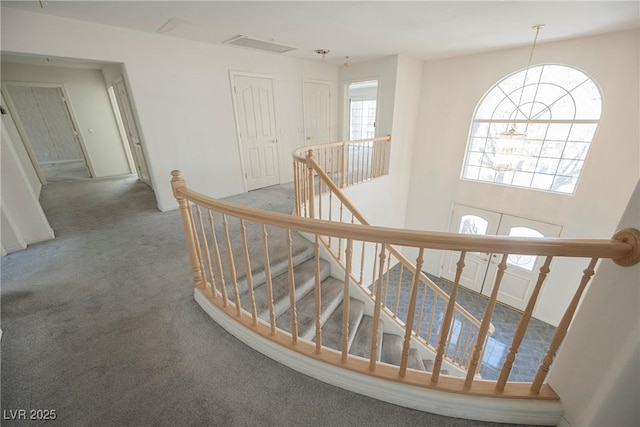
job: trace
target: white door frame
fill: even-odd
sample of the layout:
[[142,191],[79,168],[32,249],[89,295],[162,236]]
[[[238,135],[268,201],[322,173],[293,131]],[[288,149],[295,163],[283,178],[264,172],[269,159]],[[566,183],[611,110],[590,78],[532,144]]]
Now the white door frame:
[[375,120],[376,126],[376,134],[373,136],[377,136],[380,110],[379,105],[381,82],[380,76],[371,76],[373,77],[351,79],[341,81],[343,94],[341,107],[343,116],[342,127],[343,141],[348,141],[350,136],[350,119],[349,96],[349,85],[353,83],[372,81],[377,81],[376,108],[376,116]]
[[323,85],[328,86],[329,90],[329,115],[328,119],[329,123],[329,134],[330,132],[329,141],[324,142],[331,142],[332,118],[332,107],[331,102],[332,98],[331,87],[332,87],[331,82],[322,80],[312,79],[303,79],[302,84],[303,127],[303,131],[304,145],[312,145],[316,142],[310,140],[307,134],[306,111],[306,101],[305,84],[308,83],[319,84]]
[[117,102],[117,96],[115,92],[115,85],[112,83],[107,86],[108,97],[109,97],[117,126],[122,142],[123,148],[125,152],[129,166],[129,170],[131,174],[137,173],[137,168],[133,157],[132,150],[130,146],[130,142],[126,132],[125,126],[122,119],[120,110]]
[[21,140],[21,142],[26,151],[32,165],[42,186],[47,185],[48,182],[37,160],[37,158],[32,148],[25,130],[11,99],[9,96],[7,88],[2,84],[2,94],[8,114],[10,115],[15,125]]
[[80,126],[78,124],[72,103],[65,86],[63,83],[21,82],[23,81],[7,81],[2,83],[2,92],[7,103],[7,106],[13,118],[24,145],[42,185],[46,185],[47,181],[39,165],[35,152],[32,147],[23,124],[8,89],[11,86],[41,87],[50,88],[60,88],[65,100],[65,104],[78,139],[79,145],[89,172],[91,178],[95,177],[94,169],[84,141]]
[[[121,125],[124,129],[125,133],[123,143],[125,147],[125,152],[131,156],[135,166],[135,171],[141,181],[153,188],[149,166],[145,152],[145,149],[136,117],[131,101],[130,92],[123,76],[119,76],[110,83],[109,87],[113,88],[114,95],[117,109],[116,115],[121,115],[116,121],[120,130]],[[127,114],[123,112],[119,104],[119,97],[116,85],[121,84],[124,92],[124,98],[122,101],[127,109],[131,119],[124,117]],[[129,138],[128,131],[134,132],[137,143]],[[133,129],[126,129],[130,125]],[[139,145],[139,150],[135,147]],[[125,124],[125,120],[129,125]]]
[[[271,81],[273,93],[273,100],[274,122],[275,130],[276,134],[279,134],[278,120],[277,121],[278,113],[275,100],[276,95],[276,84],[274,76],[270,74],[264,74],[252,72],[248,72],[233,70],[229,70],[230,88],[235,124],[238,149],[238,153],[240,161],[243,184],[243,191],[245,192],[249,191],[248,189],[246,173],[246,167],[243,155],[244,151],[242,143],[238,118],[238,112],[235,93],[234,92],[234,81],[236,77],[250,77],[268,79]],[[280,167],[280,145],[278,142],[277,147],[278,160],[277,158],[278,174],[278,181],[279,183],[281,178]]]

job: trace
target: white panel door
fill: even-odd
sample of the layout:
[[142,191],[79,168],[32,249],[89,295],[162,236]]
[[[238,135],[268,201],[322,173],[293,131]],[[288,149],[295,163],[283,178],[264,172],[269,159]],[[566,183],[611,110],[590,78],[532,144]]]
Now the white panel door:
[[306,145],[330,142],[331,138],[331,98],[330,83],[326,82],[309,81],[305,81],[303,85],[304,111],[304,130]]
[[[450,231],[456,233],[478,235],[493,235],[497,234],[501,216],[500,213],[479,209],[461,205],[455,205],[454,207]],[[482,290],[487,270],[490,254],[471,252],[466,254],[464,262],[465,266],[460,280],[460,284],[465,287],[480,293]],[[460,256],[460,252],[445,251],[443,256],[442,277],[454,282],[458,261]]]
[[[461,205],[455,205],[450,228],[450,232],[479,235],[503,235],[517,237],[558,237],[562,230],[561,226],[545,223]],[[498,301],[520,310],[524,309],[535,285],[540,268],[545,260],[541,257],[512,254],[507,258],[507,265],[498,294]],[[465,265],[459,285],[487,296],[491,294],[502,255],[496,254],[471,252],[467,254],[464,261]],[[456,252],[444,251],[441,276],[447,280],[454,281],[460,253]]]
[[[545,258],[527,255],[510,254],[507,259],[507,266],[498,293],[498,301],[518,309],[524,309],[535,286],[538,275]],[[555,225],[507,215],[503,214],[498,231],[499,235],[518,237],[559,237],[562,227]],[[486,295],[490,295],[498,271],[497,267],[503,255],[493,254],[490,261],[482,293]]]
[[126,87],[122,78],[118,78],[113,85],[120,116],[124,127],[132,155],[137,171],[139,179],[151,187],[150,178],[145,156],[142,148],[140,139]]
[[60,87],[51,87],[12,85],[7,87],[18,117],[24,128],[27,138],[26,144],[30,146],[47,181],[53,181],[91,177],[85,154],[81,145],[78,132],[71,116],[64,93]]
[[236,120],[245,184],[248,191],[255,189],[278,184],[279,178],[278,141],[275,118],[273,88],[272,78],[232,74],[233,94]]

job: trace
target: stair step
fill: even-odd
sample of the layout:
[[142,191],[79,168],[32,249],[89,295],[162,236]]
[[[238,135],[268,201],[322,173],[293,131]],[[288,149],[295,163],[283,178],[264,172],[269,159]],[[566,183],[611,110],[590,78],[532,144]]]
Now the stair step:
[[[300,264],[294,268],[294,275],[296,294],[296,299],[300,299],[313,289],[315,282],[315,260],[312,258]],[[287,271],[272,279],[273,300],[275,317],[279,316],[290,308],[289,285],[288,271]],[[266,285],[264,283],[254,287],[254,293],[258,317],[264,320],[269,320],[269,304],[266,289]],[[326,261],[320,259],[320,280],[325,280],[330,275],[330,264]],[[250,312],[250,300],[248,291],[240,295],[241,307]],[[230,300],[234,300],[232,291],[228,293]]]
[[[349,349],[350,354],[368,359],[370,358],[371,342],[374,320],[371,316],[364,315],[357,330],[353,341]],[[377,350],[376,360],[380,360],[380,355],[382,348],[383,326],[382,320],[379,320]]]
[[[427,372],[432,372],[433,368],[434,361],[432,360],[422,360],[423,363]],[[440,372],[441,374],[448,375],[449,373],[447,369],[441,369]]]
[[[313,245],[307,241],[297,233],[292,233],[292,261],[294,266],[301,264],[313,258],[315,251]],[[270,247],[270,273],[273,278],[285,274],[288,270],[289,263],[288,256],[288,250],[285,248],[278,248]],[[252,277],[254,285],[254,289],[258,286],[266,283],[266,273],[262,259],[259,255],[257,258],[251,257],[252,260],[258,259],[258,262],[252,263]],[[235,265],[238,270],[238,287],[239,295],[248,292],[248,283],[246,277],[244,265]],[[264,258],[264,253],[260,255]],[[232,295],[231,291],[228,295]]]
[[[342,347],[342,318],[343,302],[341,302],[328,319],[323,326],[322,333],[322,345],[340,351]],[[348,348],[350,347],[354,339],[356,332],[364,314],[364,303],[351,297],[349,301],[348,342]]]
[[[296,307],[298,330],[298,336],[311,341],[315,336],[315,292],[311,291],[297,302]],[[344,285],[343,282],[331,277],[329,277],[321,283],[321,310],[320,321],[321,325],[325,323],[330,316],[342,302]],[[287,310],[282,315],[278,317],[276,323],[279,328],[291,333],[291,310]]]
[[[387,363],[399,366],[401,361],[403,344],[404,338],[395,334],[384,334],[383,341],[381,361]],[[407,367],[411,369],[420,370],[425,370],[425,366],[417,349],[411,348],[409,350],[407,361]]]

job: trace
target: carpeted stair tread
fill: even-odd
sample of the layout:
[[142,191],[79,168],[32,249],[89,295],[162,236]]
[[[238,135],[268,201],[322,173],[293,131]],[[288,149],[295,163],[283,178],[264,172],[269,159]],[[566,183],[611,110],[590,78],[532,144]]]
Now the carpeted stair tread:
[[[403,344],[403,337],[395,334],[384,334],[383,340],[381,360],[383,362],[399,366],[401,361]],[[409,350],[407,361],[407,367],[411,369],[420,370],[425,370],[425,367],[417,349],[411,348]]]
[[[343,302],[341,302],[328,319],[323,326],[322,331],[322,345],[340,351],[342,347],[342,320]],[[349,313],[348,348],[354,340],[356,332],[364,314],[364,303],[354,298],[350,298],[349,307]]]
[[[434,361],[432,360],[422,360],[423,363],[427,372],[432,372],[433,368]],[[441,369],[440,372],[442,374],[447,375],[449,374],[448,370],[444,369]]]
[[[349,349],[350,354],[368,359],[370,358],[371,345],[371,341],[374,319],[370,316],[364,315],[357,330],[353,341]],[[382,320],[379,320],[378,331],[377,353],[376,360],[380,360],[380,354],[382,346],[383,328],[383,324]]]
[[[294,276],[296,291],[296,298],[299,299],[305,296],[308,292],[312,290],[315,282],[315,263],[314,259],[308,259],[294,268]],[[290,308],[289,287],[289,282],[288,271],[284,271],[283,273],[272,279],[272,284],[274,311],[276,318],[286,311]],[[268,321],[269,317],[269,303],[265,283],[258,286],[254,286],[254,293],[258,317]],[[320,259],[320,279],[324,280],[330,275],[330,264],[326,261]],[[248,291],[240,295],[241,305],[243,309],[250,311],[250,299]],[[233,292],[228,290],[229,299],[233,301]]]
[[[296,241],[302,239],[298,244],[292,246],[292,260],[294,267],[314,257],[314,249],[313,244],[304,239],[296,233],[292,233],[292,241]],[[271,277],[276,277],[286,273],[289,265],[288,254],[288,250],[283,249],[274,255],[270,249],[270,269]],[[264,266],[264,254],[259,254],[261,255],[250,258],[253,262],[251,266],[254,288],[266,282],[266,274]],[[240,294],[248,292],[248,284],[246,276],[244,264],[242,265],[236,265],[238,272],[238,289]]]
[[[315,337],[315,290],[313,290],[297,301],[296,307],[298,330],[298,336],[305,339],[310,340]],[[325,323],[330,316],[340,304],[342,300],[344,286],[343,282],[331,277],[327,277],[321,284],[321,310],[320,321],[321,325]],[[277,318],[276,323],[277,327],[291,333],[291,310],[287,310]]]

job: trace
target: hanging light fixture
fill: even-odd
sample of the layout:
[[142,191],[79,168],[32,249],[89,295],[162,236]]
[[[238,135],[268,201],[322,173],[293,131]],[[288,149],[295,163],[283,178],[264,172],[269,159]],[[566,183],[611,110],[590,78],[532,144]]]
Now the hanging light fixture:
[[318,49],[314,51],[316,52],[315,53],[322,56],[322,61],[324,62],[326,55],[331,51],[328,49]]
[[509,129],[498,134],[498,139],[496,145],[496,154],[494,160],[494,165],[493,169],[501,171],[513,170],[517,159],[517,155],[520,154],[523,144],[526,140],[526,133],[517,131],[516,123],[518,112],[522,112],[522,101],[527,79],[540,30],[546,25],[536,25],[531,28],[536,31],[524,77],[522,88],[519,95],[519,100],[512,118],[514,120]]

